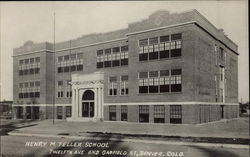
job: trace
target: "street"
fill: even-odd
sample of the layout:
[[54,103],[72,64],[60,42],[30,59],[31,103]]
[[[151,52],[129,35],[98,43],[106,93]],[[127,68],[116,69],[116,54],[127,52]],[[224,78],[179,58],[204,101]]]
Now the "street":
[[163,144],[158,144],[135,142],[124,142],[118,141],[122,139],[110,140],[115,138],[113,138],[111,134],[110,137],[106,137],[102,139],[98,140],[76,140],[65,138],[53,138],[35,137],[13,136],[1,136],[1,157],[10,156],[12,157],[17,156],[33,157],[36,156],[44,156],[48,157],[53,156],[109,156],[111,157],[116,156],[126,157],[131,156],[131,157],[150,156],[173,156],[196,157],[249,157],[249,149],[233,148],[222,148],[198,146],[186,146]]

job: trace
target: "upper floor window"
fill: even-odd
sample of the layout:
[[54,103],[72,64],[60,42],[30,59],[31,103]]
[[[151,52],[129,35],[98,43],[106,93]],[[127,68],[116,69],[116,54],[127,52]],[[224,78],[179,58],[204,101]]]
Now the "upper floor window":
[[113,96],[117,95],[117,77],[115,76],[111,77],[109,79],[109,95],[112,96],[113,94]]
[[67,72],[82,71],[83,69],[83,54],[81,53],[74,53],[69,55],[59,56],[57,58],[57,72],[60,73]]
[[168,35],[158,37],[154,37],[152,38],[139,40],[139,61],[144,61],[148,60],[161,59],[173,57],[177,57],[181,56],[182,41],[182,34],[180,33],[176,34]]
[[63,90],[64,91],[63,85],[63,81],[58,81],[57,84],[57,96],[58,98],[62,98],[64,94]]
[[176,92],[181,92],[182,90],[182,82],[181,69],[173,69],[171,70],[152,71],[148,72],[139,72],[139,93],[155,93]]
[[120,91],[121,89],[120,94],[123,95],[128,95],[129,90],[128,87],[128,75],[123,75],[122,77],[121,75],[121,80]]
[[[20,60],[19,61],[19,74],[20,76],[24,75],[28,75],[39,74],[40,72],[40,57],[36,57],[34,58],[28,58]],[[39,62],[35,62],[38,60],[39,58]]]
[[40,96],[40,81],[30,81],[32,82],[27,82],[19,83],[19,98],[39,98]]
[[114,67],[128,65],[128,45],[125,45],[125,46],[110,48],[103,50],[97,50],[97,68],[101,68]]

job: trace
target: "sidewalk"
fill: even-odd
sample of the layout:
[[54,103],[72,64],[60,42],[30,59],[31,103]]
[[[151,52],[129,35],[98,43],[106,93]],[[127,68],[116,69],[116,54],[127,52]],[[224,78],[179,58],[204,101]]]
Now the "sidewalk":
[[26,124],[31,126],[19,128],[12,131],[8,134],[18,134],[45,135],[52,135],[56,136],[60,135],[65,136],[87,136],[95,134],[99,136],[103,134],[103,136],[112,134],[118,136],[125,136],[131,138],[152,138],[157,139],[172,140],[181,139],[181,141],[202,142],[214,143],[219,143],[224,141],[228,143],[235,143],[233,144],[244,142],[244,143],[249,142],[249,122],[248,118],[238,118],[240,119],[226,120],[216,122],[204,124],[177,125],[169,124],[149,124],[121,122],[80,122],[69,122],[62,120],[56,120],[53,126],[52,120],[38,121],[33,122]]

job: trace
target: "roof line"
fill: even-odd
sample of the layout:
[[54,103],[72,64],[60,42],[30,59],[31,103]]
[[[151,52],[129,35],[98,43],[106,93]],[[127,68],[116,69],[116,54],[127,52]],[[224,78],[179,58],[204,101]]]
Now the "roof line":
[[127,36],[137,34],[144,33],[152,31],[164,29],[174,27],[180,26],[184,25],[191,24],[195,23],[197,21],[188,21],[190,22],[186,22],[178,24],[177,24],[166,26],[156,28],[140,31],[135,32],[124,34]]
[[118,41],[125,40],[128,38],[126,37],[124,38],[120,38],[112,40],[101,42],[99,42],[91,44],[80,46],[73,47],[62,49],[56,50],[56,52],[65,51],[66,50],[70,50],[74,49],[87,47],[91,46],[95,46],[96,45],[108,43]]
[[51,50],[45,49],[41,50],[35,51],[31,51],[26,53],[14,55],[11,56],[13,57],[20,56],[27,55],[35,53],[46,52],[51,53],[55,53]]

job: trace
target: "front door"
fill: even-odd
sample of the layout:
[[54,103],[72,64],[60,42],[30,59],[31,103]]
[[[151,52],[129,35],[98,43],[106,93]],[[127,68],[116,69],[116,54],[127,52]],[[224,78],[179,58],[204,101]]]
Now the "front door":
[[94,92],[90,90],[86,90],[88,91],[85,91],[82,97],[82,117],[94,117]]
[[85,117],[94,117],[94,102],[82,102],[82,116]]

